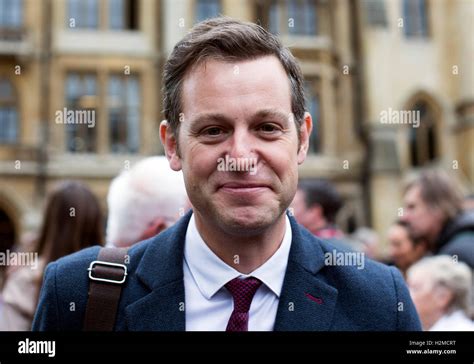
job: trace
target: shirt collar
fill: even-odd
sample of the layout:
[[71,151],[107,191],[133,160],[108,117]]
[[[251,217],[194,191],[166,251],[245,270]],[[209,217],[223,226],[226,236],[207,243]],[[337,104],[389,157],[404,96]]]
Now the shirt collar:
[[246,278],[252,276],[259,279],[278,297],[280,296],[288,261],[292,238],[292,234],[290,222],[287,216],[285,215],[286,224],[284,237],[280,246],[274,254],[263,264],[255,270],[247,275],[239,272],[227,264],[211,251],[198,232],[193,214],[188,224],[185,241],[184,258],[187,265],[200,291],[207,299],[211,299],[213,295],[219,291],[227,282],[237,277]]

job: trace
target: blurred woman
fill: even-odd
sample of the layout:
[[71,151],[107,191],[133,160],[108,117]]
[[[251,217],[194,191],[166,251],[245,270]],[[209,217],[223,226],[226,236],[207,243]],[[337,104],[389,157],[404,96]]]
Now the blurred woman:
[[465,263],[454,261],[451,256],[443,255],[423,259],[408,269],[407,276],[407,280],[411,296],[418,312],[424,331],[474,331],[474,324],[469,317],[471,291],[472,287],[472,274],[470,269]]
[[408,224],[402,221],[398,221],[393,225],[391,226],[388,232],[389,248],[389,255],[391,260],[403,274],[405,276],[408,268],[413,264],[419,260],[429,252],[428,246],[427,242],[420,239],[414,239],[410,232]]
[[30,330],[37,303],[44,270],[48,263],[87,247],[99,244],[103,246],[103,218],[98,201],[91,191],[83,184],[75,181],[65,181],[58,185],[47,200],[43,223],[35,250],[38,254],[38,261],[34,266],[23,266],[9,272],[2,294],[4,303],[0,316],[0,330],[10,330],[23,331]]

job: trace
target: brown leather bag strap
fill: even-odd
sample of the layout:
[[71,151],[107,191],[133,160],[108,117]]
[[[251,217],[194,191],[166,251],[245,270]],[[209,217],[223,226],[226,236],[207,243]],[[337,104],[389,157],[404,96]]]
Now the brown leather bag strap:
[[127,258],[127,248],[101,248],[98,255],[97,260],[91,263],[88,270],[90,282],[89,289],[89,293],[84,322],[83,331],[113,331],[115,324],[116,315],[121,293],[122,287],[125,282],[127,274],[127,268],[125,263]]

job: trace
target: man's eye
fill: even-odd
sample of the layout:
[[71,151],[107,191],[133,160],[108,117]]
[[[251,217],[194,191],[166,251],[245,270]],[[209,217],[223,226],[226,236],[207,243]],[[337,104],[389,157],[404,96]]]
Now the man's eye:
[[205,129],[202,134],[206,136],[218,136],[222,134],[222,129],[221,129],[217,127],[210,127],[212,128]]
[[273,133],[279,130],[276,125],[272,124],[264,124],[259,127],[259,130],[263,131],[265,133]]

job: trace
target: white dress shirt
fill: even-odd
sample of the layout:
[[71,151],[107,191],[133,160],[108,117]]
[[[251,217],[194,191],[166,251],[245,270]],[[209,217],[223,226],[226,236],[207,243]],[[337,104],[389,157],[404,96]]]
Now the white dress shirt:
[[286,223],[285,232],[281,245],[273,255],[262,265],[248,275],[242,274],[224,262],[210,250],[198,232],[193,214],[190,220],[187,230],[185,242],[183,267],[185,294],[185,313],[186,331],[225,331],[229,319],[233,310],[233,297],[224,286],[227,282],[237,277],[255,277],[262,281],[262,285],[257,290],[250,306],[248,327],[248,331],[273,331],[278,305],[287,266],[292,237],[291,226],[288,218],[285,214]]

